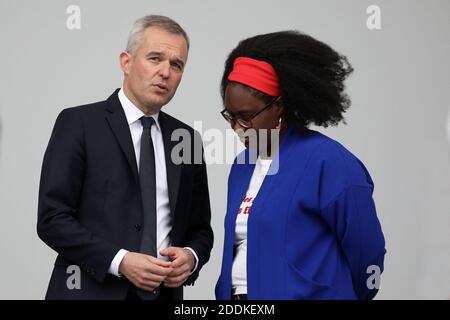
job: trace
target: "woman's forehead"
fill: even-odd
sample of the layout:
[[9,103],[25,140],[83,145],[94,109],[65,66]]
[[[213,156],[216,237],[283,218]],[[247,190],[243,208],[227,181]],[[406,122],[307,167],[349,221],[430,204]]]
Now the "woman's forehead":
[[238,106],[258,107],[264,102],[253,94],[247,89],[241,85],[233,83],[229,83],[226,88],[225,93],[225,105],[240,107]]

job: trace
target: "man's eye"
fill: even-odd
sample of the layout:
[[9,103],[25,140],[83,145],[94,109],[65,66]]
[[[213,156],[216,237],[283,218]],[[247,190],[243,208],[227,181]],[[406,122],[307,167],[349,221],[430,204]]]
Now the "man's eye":
[[180,71],[184,69],[183,68],[180,64],[172,64],[172,67],[175,69]]
[[159,57],[149,57],[150,62],[151,61],[158,62],[160,60]]

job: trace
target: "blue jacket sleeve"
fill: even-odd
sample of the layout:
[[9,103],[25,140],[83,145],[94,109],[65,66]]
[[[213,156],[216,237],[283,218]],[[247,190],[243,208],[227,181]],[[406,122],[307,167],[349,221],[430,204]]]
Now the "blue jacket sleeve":
[[373,299],[378,291],[378,286],[374,286],[373,277],[376,271],[382,272],[385,252],[385,242],[380,223],[376,215],[375,205],[372,196],[373,187],[370,185],[351,185],[343,191],[321,210],[321,214],[325,221],[331,228],[337,237],[351,270],[354,289],[359,299]]

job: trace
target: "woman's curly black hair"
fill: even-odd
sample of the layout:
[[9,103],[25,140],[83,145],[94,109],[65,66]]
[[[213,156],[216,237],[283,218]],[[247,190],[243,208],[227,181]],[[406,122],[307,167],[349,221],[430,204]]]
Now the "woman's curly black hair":
[[[320,126],[337,125],[343,118],[343,114],[351,103],[350,99],[344,91],[344,81],[353,70],[346,57],[338,53],[326,44],[300,32],[292,30],[258,35],[241,41],[238,45],[229,55],[225,63],[225,68],[221,83],[221,95],[224,100],[226,88],[229,82],[228,77],[233,68],[233,62],[238,57],[247,57],[268,62],[275,70],[279,78],[281,95],[284,107],[284,117],[288,124],[302,129],[312,123]],[[250,90],[265,102],[269,101],[273,98],[258,91]]]

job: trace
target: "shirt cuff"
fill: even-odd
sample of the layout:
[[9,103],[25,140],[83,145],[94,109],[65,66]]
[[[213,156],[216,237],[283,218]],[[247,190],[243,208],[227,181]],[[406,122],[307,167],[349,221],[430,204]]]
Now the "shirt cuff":
[[129,251],[128,251],[124,249],[120,249],[112,261],[108,270],[108,273],[112,274],[118,277],[122,277],[122,275],[119,271],[119,268],[120,264],[124,257]]
[[199,260],[197,255],[193,249],[189,247],[184,247],[184,248],[189,250],[190,251],[191,251],[194,256],[195,260],[196,260],[194,268],[192,269],[189,275],[193,274],[197,269],[198,267]]

